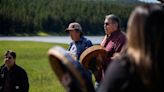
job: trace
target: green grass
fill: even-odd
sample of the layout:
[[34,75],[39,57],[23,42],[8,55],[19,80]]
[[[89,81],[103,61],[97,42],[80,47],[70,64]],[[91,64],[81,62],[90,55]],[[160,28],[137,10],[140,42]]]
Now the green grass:
[[8,50],[12,50],[16,52],[17,53],[17,57],[16,61],[17,65],[19,65],[25,69],[28,75],[30,86],[29,92],[65,92],[65,90],[58,80],[56,76],[51,69],[51,68],[48,62],[48,58],[47,53],[48,49],[56,45],[59,45],[67,49],[68,45],[62,44],[44,43],[40,42],[36,42],[20,41],[0,41],[0,65],[4,64],[3,63],[3,56],[5,51]]

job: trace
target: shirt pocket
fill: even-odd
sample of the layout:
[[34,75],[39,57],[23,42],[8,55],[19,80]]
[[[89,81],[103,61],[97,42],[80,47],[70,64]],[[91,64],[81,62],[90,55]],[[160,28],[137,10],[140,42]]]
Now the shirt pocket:
[[114,47],[114,42],[110,41],[105,48],[107,52],[108,51],[112,51]]

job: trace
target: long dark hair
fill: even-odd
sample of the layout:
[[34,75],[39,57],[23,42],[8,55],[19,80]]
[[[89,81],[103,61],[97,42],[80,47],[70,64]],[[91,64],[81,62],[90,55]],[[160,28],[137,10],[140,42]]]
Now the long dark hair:
[[164,38],[164,10],[159,5],[151,4],[145,4],[147,5],[138,6],[132,13],[128,22],[128,26],[127,35],[128,41],[127,46],[129,53],[129,55],[135,58],[134,61],[134,62],[136,65],[137,70],[142,80],[145,85],[146,86],[151,89],[159,89],[157,88],[162,89],[163,86],[164,88],[164,56],[162,56],[164,51],[164,42],[163,44]]

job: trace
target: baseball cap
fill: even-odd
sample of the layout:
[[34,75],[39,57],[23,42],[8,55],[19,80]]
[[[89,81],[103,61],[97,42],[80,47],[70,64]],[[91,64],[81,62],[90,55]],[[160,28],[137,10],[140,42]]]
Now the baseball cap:
[[74,23],[70,23],[68,27],[68,29],[67,27],[65,31],[76,30],[82,32],[82,28],[80,24],[76,22],[72,22]]

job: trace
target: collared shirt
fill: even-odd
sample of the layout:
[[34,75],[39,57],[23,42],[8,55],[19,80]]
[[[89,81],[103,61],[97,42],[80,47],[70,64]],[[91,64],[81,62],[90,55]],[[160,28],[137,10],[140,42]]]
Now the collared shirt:
[[74,55],[78,58],[76,59],[79,60],[80,56],[84,50],[88,49],[87,48],[92,46],[92,42],[84,37],[82,36],[79,41],[73,42],[70,43],[70,46],[68,50],[69,51],[74,54],[76,54]]
[[0,92],[28,92],[29,88],[29,84],[27,75],[25,71],[25,70],[20,67],[16,65],[14,65],[9,71],[5,65],[4,65],[0,67]]
[[101,46],[105,47],[105,48],[108,53],[108,57],[106,62],[105,63],[106,67],[105,65],[106,68],[109,63],[110,63],[111,59],[111,57],[115,54],[113,53],[117,53],[121,51],[123,46],[125,45],[126,41],[126,37],[124,33],[120,31],[116,31],[110,34],[112,35],[109,36],[105,35],[104,39],[102,41]]

